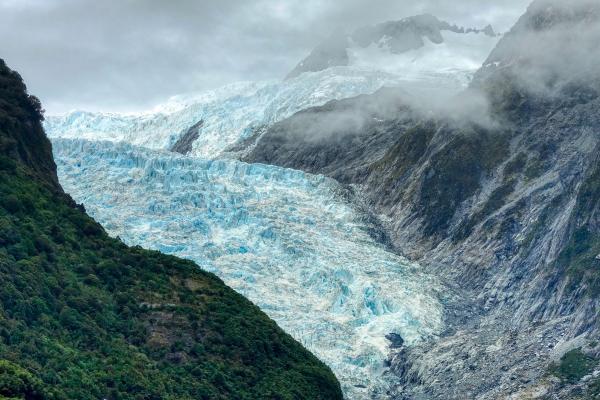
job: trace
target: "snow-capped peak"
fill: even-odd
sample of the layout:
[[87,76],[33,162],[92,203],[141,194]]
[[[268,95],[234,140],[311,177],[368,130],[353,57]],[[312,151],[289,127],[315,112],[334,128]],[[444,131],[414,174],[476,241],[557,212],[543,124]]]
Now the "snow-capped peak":
[[[288,75],[288,79],[298,76],[306,72],[323,70],[335,66],[354,66],[367,64],[372,68],[402,74],[408,70],[411,74],[414,64],[424,64],[418,68],[427,71],[437,70],[440,66],[446,70],[452,69],[473,70],[479,67],[499,40],[493,28],[489,25],[481,29],[459,27],[440,20],[433,15],[425,14],[407,18],[397,21],[391,21],[361,28],[349,35],[337,33],[316,47],[308,57],[301,61],[295,69]],[[459,52],[459,62],[455,63],[453,58],[446,55]],[[381,53],[385,53],[385,58],[380,54],[374,54],[375,48]],[[422,55],[427,53],[432,53],[431,57]],[[364,58],[356,55],[364,53]],[[412,60],[423,61],[416,63]]]

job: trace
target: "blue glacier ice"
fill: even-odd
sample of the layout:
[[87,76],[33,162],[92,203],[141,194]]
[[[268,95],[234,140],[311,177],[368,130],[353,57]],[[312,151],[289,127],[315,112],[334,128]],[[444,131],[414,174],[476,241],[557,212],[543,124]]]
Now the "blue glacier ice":
[[113,235],[121,237],[128,244],[146,247],[193,260],[206,270],[216,273],[229,285],[253,301],[282,327],[329,365],[340,380],[348,399],[363,399],[386,387],[384,362],[390,344],[385,337],[389,333],[399,333],[409,347],[439,333],[442,328],[442,307],[438,299],[439,284],[417,265],[391,252],[369,235],[373,224],[344,188],[331,179],[278,167],[227,160],[212,160],[181,156],[161,150],[152,150],[123,143],[54,138],[53,145],[61,183],[67,192]]
[[279,121],[303,109],[324,104],[330,100],[346,98],[374,92],[384,86],[398,85],[403,80],[398,76],[390,73],[341,67],[304,75],[293,80],[283,81],[245,82],[228,85],[222,88],[193,95],[179,96],[149,112],[138,114],[127,114],[75,111],[59,116],[49,116],[44,123],[48,137],[116,141],[122,141],[153,149],[167,149],[193,125],[200,121],[204,121],[200,136],[194,143],[191,155],[207,158],[216,158],[229,146],[251,134],[253,129]]

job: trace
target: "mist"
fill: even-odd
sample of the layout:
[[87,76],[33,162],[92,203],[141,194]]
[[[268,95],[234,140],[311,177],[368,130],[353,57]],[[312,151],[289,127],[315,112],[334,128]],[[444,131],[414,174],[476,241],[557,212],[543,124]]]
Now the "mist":
[[538,0],[530,6],[529,13],[537,16],[532,20],[523,17],[499,45],[487,61],[486,65],[510,71],[510,76],[524,89],[542,96],[560,95],[561,90],[568,85],[597,86],[600,75],[600,3],[589,0],[569,0],[568,9],[562,1],[552,0]]
[[363,26],[429,12],[459,26],[484,26],[491,23],[497,32],[506,32],[524,11],[530,0],[507,0],[499,4],[494,0],[459,0],[452,2],[444,0],[349,0],[342,3],[320,0],[260,0],[251,2],[240,0],[181,0],[170,2],[155,0],[0,0],[0,56],[13,68],[19,70],[28,84],[30,91],[40,97],[50,114],[79,109],[122,112],[147,110],[175,95],[211,89],[237,81],[281,79],[318,44],[336,30],[350,31]]
[[477,75],[477,82],[464,90],[446,87],[428,88],[389,88],[371,96],[363,96],[354,100],[341,102],[337,105],[296,116],[293,124],[287,127],[294,134],[308,140],[319,140],[338,139],[346,136],[369,132],[369,125],[379,121],[407,118],[436,120],[457,125],[474,124],[491,130],[500,128],[510,122],[493,112],[489,96],[496,95],[479,83],[493,75],[502,77],[523,90],[541,98],[548,97],[564,96],[564,91],[573,88],[600,90],[600,3],[588,0],[576,0],[567,6],[559,0],[538,0],[529,7],[529,11],[500,42]]

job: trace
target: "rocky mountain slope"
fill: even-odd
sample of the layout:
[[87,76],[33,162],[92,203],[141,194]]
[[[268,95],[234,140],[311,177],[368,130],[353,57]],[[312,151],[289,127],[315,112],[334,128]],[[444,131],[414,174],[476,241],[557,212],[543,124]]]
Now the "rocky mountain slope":
[[[361,28],[349,35],[339,32],[334,34],[327,40],[320,44],[288,74],[287,79],[292,79],[304,73],[322,71],[331,67],[361,65],[365,58],[371,59],[366,61],[371,64],[376,64],[373,59],[377,54],[377,50],[388,55],[392,61],[394,56],[407,55],[407,57],[395,57],[401,60],[398,72],[404,75],[411,64],[425,64],[427,59],[421,50],[427,48],[428,52],[436,53],[435,48],[443,49],[447,46],[453,47],[444,61],[447,69],[458,63],[465,54],[459,51],[461,45],[469,47],[472,52],[478,47],[484,52],[489,52],[491,48],[497,41],[496,35],[492,27],[488,26],[483,29],[463,28],[440,20],[432,15],[426,14],[406,18],[398,21],[391,21]],[[379,68],[386,68],[385,64],[377,63]],[[440,71],[439,64],[435,70]],[[435,61],[430,57],[429,62]],[[474,56],[477,52],[469,54]]]
[[395,91],[384,90],[374,95],[334,102],[299,113],[274,125],[256,142],[244,159],[325,174],[362,192],[389,230],[395,249],[422,263],[463,296],[446,306],[447,331],[438,338],[422,346],[401,349],[390,354],[391,367],[399,382],[391,394],[397,399],[532,398],[596,398],[600,392],[600,364],[598,301],[600,274],[600,118],[600,78],[597,67],[600,56],[596,45],[599,39],[600,7],[596,1],[580,0],[572,2],[537,0],[494,50],[467,91],[458,96],[449,107],[419,105]]
[[0,398],[21,399],[306,399],[342,399],[341,389],[331,370],[285,333],[253,304],[226,286],[214,275],[203,271],[194,263],[139,248],[131,248],[112,238],[63,191],[58,182],[50,144],[41,126],[41,108],[38,100],[28,95],[20,76],[0,61]]

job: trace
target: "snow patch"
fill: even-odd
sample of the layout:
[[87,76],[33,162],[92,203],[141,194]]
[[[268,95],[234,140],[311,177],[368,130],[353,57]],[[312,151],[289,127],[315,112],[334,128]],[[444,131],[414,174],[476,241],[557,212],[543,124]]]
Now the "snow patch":
[[457,33],[449,31],[443,31],[444,42],[437,44],[424,37],[425,46],[399,54],[394,54],[390,51],[388,43],[389,38],[384,37],[379,43],[373,43],[367,47],[353,46],[348,49],[351,66],[374,70],[378,70],[398,75],[409,81],[422,81],[455,82],[465,86],[469,83],[471,77],[481,66],[498,42],[500,38],[496,36],[492,37],[481,33]]

